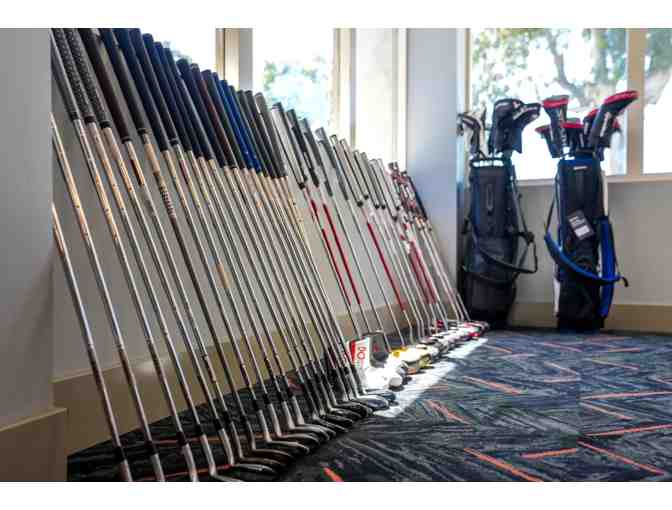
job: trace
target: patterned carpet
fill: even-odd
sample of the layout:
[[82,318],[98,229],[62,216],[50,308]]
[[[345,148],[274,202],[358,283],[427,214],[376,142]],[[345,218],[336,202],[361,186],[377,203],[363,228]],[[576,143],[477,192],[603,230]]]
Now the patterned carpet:
[[[570,335],[551,331],[523,330],[491,332],[480,344],[465,346],[415,378],[398,394],[396,405],[358,424],[352,431],[326,444],[293,465],[280,479],[289,481],[672,481],[672,337],[659,335]],[[70,456],[69,471],[70,480],[115,480],[108,442]],[[184,469],[172,443],[167,442],[161,452],[166,472],[177,473]],[[136,479],[149,474],[139,460],[132,465]],[[137,433],[124,436],[125,444],[137,442]],[[169,428],[165,422],[156,425],[157,433]]]

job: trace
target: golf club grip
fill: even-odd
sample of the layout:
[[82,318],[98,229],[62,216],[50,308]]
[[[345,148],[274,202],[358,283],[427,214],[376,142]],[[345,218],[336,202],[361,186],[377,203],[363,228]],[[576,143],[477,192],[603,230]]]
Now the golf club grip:
[[[317,142],[323,149],[329,161],[330,166],[333,168],[337,176],[337,178],[341,192],[345,201],[349,201],[349,196],[347,191],[347,187],[340,177],[340,170],[336,169],[338,164],[333,153],[332,154],[332,149],[327,139],[321,139],[317,141]],[[323,167],[325,174],[325,184],[329,189],[330,185],[328,183],[329,180],[326,174],[326,167]]]
[[[124,56],[142,103],[157,144],[159,151],[163,152],[168,149],[168,143],[165,130],[159,119],[155,104],[149,91],[145,77],[137,59],[130,40],[128,29],[122,29],[116,28],[114,34]],[[124,92],[127,98],[127,102],[134,118],[133,109],[137,109],[138,115],[140,110],[138,105],[129,101],[129,97],[133,95],[129,84],[128,90]],[[110,31],[109,46],[105,36],[104,38],[109,53],[112,54],[117,51],[116,45]],[[114,69],[118,73],[123,72],[123,66],[119,61],[119,67]],[[141,135],[146,133],[146,129],[142,133],[138,130]]]
[[360,192],[360,196],[363,201],[366,201],[369,197],[364,185],[361,182],[357,164],[346,140],[342,139],[338,142],[340,145],[344,156],[348,163],[348,167],[352,178],[357,184],[357,186]]
[[[309,121],[305,118],[300,120],[300,125],[303,132],[303,135],[307,143],[314,160],[313,165],[313,172],[315,172],[315,167],[321,167],[324,180],[324,185],[327,192],[330,197],[333,197],[333,193],[323,161],[319,152],[319,148],[317,144],[313,133],[310,127]],[[316,174],[315,179],[318,178]]]
[[273,159],[270,154],[271,150],[269,142],[264,130],[263,122],[255,104],[252,92],[248,90],[242,94],[243,104],[248,116],[249,123],[257,140],[257,144],[264,164],[264,168],[270,177],[277,177],[277,172]]
[[368,173],[364,164],[362,160],[361,153],[356,149],[352,152],[355,163],[355,166],[361,176],[362,182],[363,182],[367,193],[373,204],[375,208],[379,208],[380,206],[377,199],[377,195],[375,194],[375,190],[373,190],[368,178]]
[[[92,66],[93,70],[96,75],[99,85],[108,107],[112,121],[116,128],[122,143],[128,142],[131,138],[127,123],[122,111],[115,91],[107,71],[103,63],[101,54],[96,37],[91,28],[80,28],[79,34]],[[100,119],[101,127],[106,127]]]
[[224,82],[221,86],[216,88],[219,104],[223,106],[226,112],[226,116],[230,119],[230,127],[234,133],[234,139],[236,143],[235,148],[240,157],[244,167],[251,168],[254,166],[254,159],[251,153],[251,148],[245,135],[240,117],[229,85]]
[[239,91],[235,92],[231,86],[231,91],[234,98],[235,108],[240,121],[242,130],[247,143],[248,143],[255,166],[258,173],[264,172],[263,156],[261,152],[261,148],[259,144],[249,112],[245,103],[244,91]]
[[214,128],[211,123],[202,100],[192,76],[189,63],[184,58],[177,61],[176,66],[179,70],[181,77],[192,100],[195,110],[190,109],[190,114],[192,117],[192,124],[197,125],[198,121],[197,117],[200,118],[203,129],[213,151],[215,159],[220,167],[227,166],[227,161],[223,151],[214,133]]
[[261,116],[270,145],[270,154],[275,164],[276,175],[279,177],[285,177],[287,174],[283,163],[281,151],[277,137],[274,124],[271,118],[265,98],[262,93],[257,93],[254,97],[255,102],[260,115]]
[[414,196],[413,196],[424,218],[428,220],[428,216],[424,205],[410,176],[407,176],[407,179]]
[[205,157],[207,159],[211,158],[208,147],[202,147],[202,141],[199,135],[197,127],[193,125],[192,120],[189,114],[188,100],[184,95],[184,90],[178,82],[179,78],[170,63],[175,64],[171,53],[164,48],[161,43],[153,43],[158,57],[159,64],[163,70],[165,76],[171,91],[187,135],[189,137],[195,158]]
[[256,158],[260,171],[266,173],[272,171],[264,145],[252,112],[248,103],[248,99],[245,91],[240,91],[238,95],[238,101],[251,141],[255,158]]
[[389,205],[387,198],[384,194],[381,186],[376,175],[372,165],[366,154],[367,153],[360,153],[364,171],[369,179],[371,183],[371,187],[375,194],[377,198],[378,202],[383,209],[389,209],[391,213],[393,210]]
[[296,181],[297,185],[301,186],[305,186],[305,176],[302,171],[299,164],[296,160],[295,153],[292,146],[293,142],[289,134],[289,128],[285,114],[283,109],[281,103],[275,103],[270,111],[273,118],[273,124],[277,130],[277,134],[281,145],[286,157],[287,163]]
[[381,159],[374,160],[374,165],[378,170],[378,174],[388,198],[392,205],[392,206],[396,212],[400,209],[400,205],[398,199],[393,192],[393,188],[390,181],[390,177],[385,168]]
[[150,61],[139,29],[131,29],[129,32],[131,42],[134,47],[140,65],[144,73],[149,90],[154,99],[155,104],[160,118],[163,124],[169,144],[172,146],[178,145],[179,140],[174,123],[170,115],[165,101]]
[[[64,86],[69,81],[69,87],[74,97],[75,111],[78,107],[82,118],[85,123],[95,122],[95,117],[91,109],[90,104],[83,89],[76,67],[73,57],[69,49],[64,31],[61,29],[51,29],[60,58],[63,71],[62,76],[67,77],[67,81],[63,82]],[[72,107],[68,105],[68,110]]]
[[309,174],[314,186],[319,188],[319,180],[315,172],[309,152],[297,117],[294,109],[289,109],[287,113],[290,126],[296,140],[299,151],[299,158],[307,168]]
[[106,128],[111,126],[107,112],[94,80],[89,69],[81,44],[77,30],[70,28],[62,29],[69,45],[71,55],[79,74],[81,84],[82,84],[88,98],[93,113],[101,128]]
[[[237,147],[234,137],[231,133],[231,129],[227,122],[228,117],[221,105],[221,99],[219,95],[211,96],[199,67],[195,64],[191,64],[189,68],[196,87],[195,91],[200,97],[205,107],[205,113],[209,116],[213,129],[213,133],[217,140],[230,167],[240,168],[243,163],[242,156],[239,151],[236,151]],[[225,127],[229,127],[228,131]]]
[[170,87],[162,64],[160,60],[151,34],[143,34],[141,38],[144,45],[144,53],[148,56],[147,64],[152,67],[152,72],[156,78],[158,83],[161,95],[167,107],[167,114],[170,118],[183,148],[187,152],[192,150],[192,146],[190,138],[185,129],[181,114],[176,104],[174,96]]
[[[163,48],[165,64],[169,81],[174,84],[178,105],[182,103],[184,110],[184,115],[187,127],[193,129],[193,137],[192,144],[199,146],[202,156],[208,161],[214,158],[213,152],[215,151],[208,142],[207,136],[204,130],[204,125],[199,119],[195,104],[190,95],[187,86],[178,69],[171,50],[167,48]],[[157,42],[157,48],[161,45]]]
[[236,91],[231,85],[228,89],[231,100],[233,117],[238,124],[242,137],[247,148],[252,165],[255,169],[260,170],[260,161],[259,161],[257,148],[254,140],[251,135],[250,129],[242,106],[240,100],[240,91]]
[[363,202],[361,194],[357,194],[357,189],[353,183],[353,180],[348,170],[349,162],[347,157],[336,135],[330,135],[330,144],[338,162],[340,163],[339,168],[351,194],[358,206],[361,206]]
[[[130,77],[120,58],[117,41],[112,30],[108,28],[98,28],[100,35],[107,52],[119,85],[137,132],[140,136],[148,134],[147,119],[132,89]],[[116,125],[121,134],[121,125],[126,126],[119,102],[110,79],[101,59],[99,68],[94,64],[101,85],[106,82],[108,83],[102,88]],[[91,56],[91,49],[99,50],[94,41],[93,45],[87,47]],[[101,76],[105,76],[105,80],[101,80]],[[83,37],[86,44],[87,37]],[[130,133],[128,133],[128,140],[130,140]],[[95,63],[97,59],[91,59]]]
[[[231,117],[230,106],[227,98],[222,87],[221,88],[217,75],[208,70],[204,70],[201,74],[210,95],[213,99],[213,104],[218,113],[219,120],[225,117]],[[246,162],[247,160],[244,150],[240,145],[240,133],[237,125],[234,121],[231,127],[234,135],[230,141],[232,145],[232,152],[235,151],[240,155],[240,161]]]
[[70,119],[74,121],[80,119],[79,112],[76,101],[71,89],[68,84],[63,63],[56,46],[55,41],[52,34],[51,45],[51,63],[52,71],[63,99],[66,110]]
[[[249,169],[256,169],[256,160],[250,140],[247,134],[245,123],[241,115],[235,91],[231,85],[222,88],[222,93],[219,97],[223,102],[222,97],[225,97],[229,100],[230,110],[228,110],[224,119],[224,125],[227,130],[233,133],[233,124],[237,125],[240,133],[242,143],[247,152],[247,158],[250,162],[244,166]],[[243,147],[237,144],[236,147],[241,156]]]
[[[345,201],[349,200],[349,196],[347,191],[347,187],[342,176],[340,167],[338,166],[338,162],[331,146],[329,142],[327,134],[324,128],[320,127],[315,131],[318,143],[322,146],[331,167],[336,175],[338,183]],[[326,166],[322,166],[325,174],[325,183],[329,182]]]

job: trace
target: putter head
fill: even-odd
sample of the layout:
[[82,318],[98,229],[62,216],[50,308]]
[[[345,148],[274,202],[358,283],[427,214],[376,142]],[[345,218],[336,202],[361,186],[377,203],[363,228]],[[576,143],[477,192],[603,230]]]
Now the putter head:
[[519,99],[511,98],[498,99],[494,104],[492,116],[492,125],[488,142],[489,153],[493,155],[510,149],[507,144],[513,124],[513,112],[524,105]]
[[610,143],[610,138],[614,131],[614,122],[632,102],[638,99],[638,92],[634,90],[629,90],[607,97],[598,109],[591,126],[588,135],[588,145],[596,149],[602,147],[608,147],[607,143]]
[[541,108],[541,104],[537,103],[529,103],[527,104],[523,104],[512,112],[512,122],[507,143],[507,149],[517,151],[518,153],[522,153],[522,132],[527,126],[539,117]]
[[550,154],[552,158],[557,158],[561,157],[563,153],[562,148],[553,142],[551,138],[551,127],[549,124],[537,127],[535,130],[545,141]]
[[564,130],[564,124],[567,118],[567,111],[569,100],[569,95],[555,95],[542,100],[543,107],[550,119],[550,133],[551,141],[558,146],[562,151],[562,147],[566,146],[566,134]]

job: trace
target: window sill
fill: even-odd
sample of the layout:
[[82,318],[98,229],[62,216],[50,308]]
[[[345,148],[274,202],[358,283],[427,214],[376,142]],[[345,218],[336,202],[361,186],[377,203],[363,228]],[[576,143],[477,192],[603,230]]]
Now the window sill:
[[[610,184],[623,184],[627,183],[631,184],[657,182],[672,182],[672,173],[659,173],[655,174],[623,175],[615,175],[607,176],[607,182]],[[540,187],[551,186],[555,183],[553,178],[549,178],[547,179],[530,179],[518,180],[518,187]]]

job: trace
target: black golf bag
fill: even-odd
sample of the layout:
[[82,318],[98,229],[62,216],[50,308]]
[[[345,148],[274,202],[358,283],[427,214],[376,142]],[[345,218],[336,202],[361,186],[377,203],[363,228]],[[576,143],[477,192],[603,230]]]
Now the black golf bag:
[[[606,188],[599,160],[591,156],[559,160],[555,183],[555,195],[549,211],[545,241],[556,266],[554,286],[555,308],[559,328],[586,331],[602,328],[611,306],[615,283],[622,279],[627,287],[627,280],[619,274],[615,251],[613,233],[607,210]],[[556,242],[548,229],[556,204],[558,221]]]
[[[470,163],[470,209],[464,224],[463,234],[466,238],[466,248],[462,268],[461,289],[465,304],[472,318],[489,322],[495,327],[501,327],[505,325],[516,294],[516,279],[522,273],[530,274],[537,271],[537,254],[533,234],[528,231],[520,210],[515,169],[509,158],[473,159]],[[524,267],[530,246],[533,250],[534,266],[531,270]],[[521,242],[525,245],[520,256],[519,251]]]

